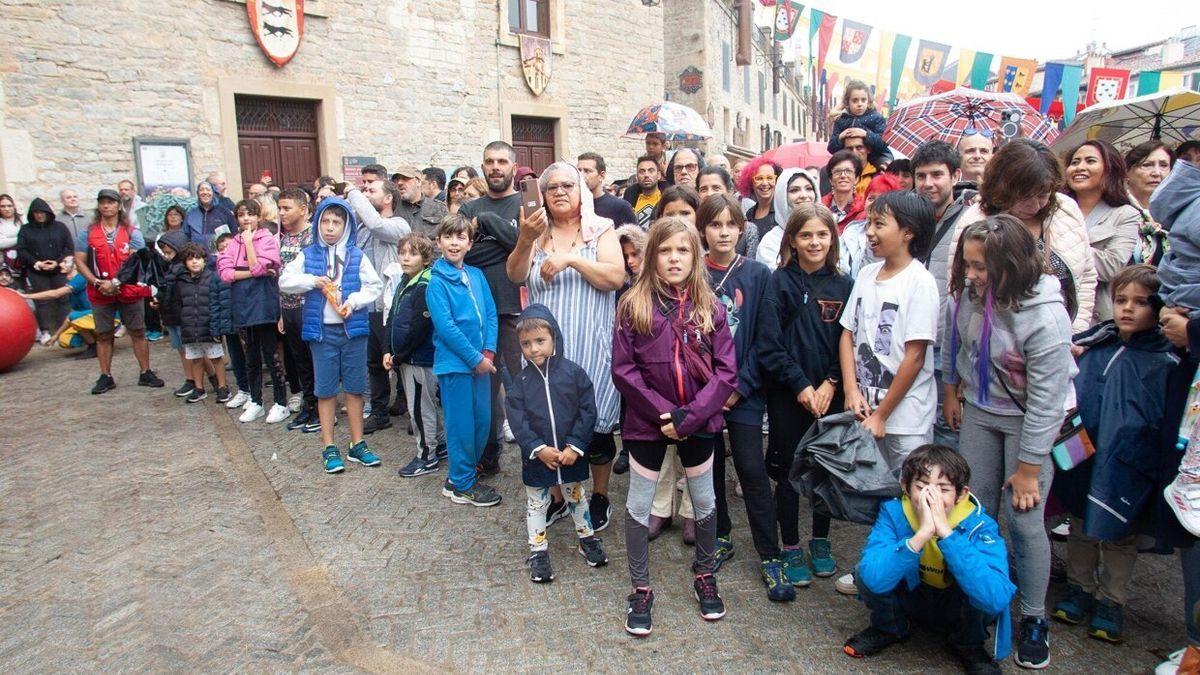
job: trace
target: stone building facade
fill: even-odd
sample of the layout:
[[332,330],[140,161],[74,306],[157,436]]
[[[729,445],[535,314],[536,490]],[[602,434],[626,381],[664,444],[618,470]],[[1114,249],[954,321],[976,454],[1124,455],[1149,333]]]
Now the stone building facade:
[[[255,42],[244,0],[89,0],[0,0],[0,38],[7,47],[0,55],[0,189],[14,194],[22,206],[33,196],[56,197],[59,189],[70,186],[87,196],[135,174],[134,138],[184,139],[188,142],[194,181],[214,170],[225,171],[233,198],[258,175],[242,175],[260,151],[284,164],[301,160],[316,163],[305,171],[341,175],[344,156],[372,156],[385,166],[479,164],[483,144],[524,134],[542,161],[596,150],[608,158],[613,176],[632,171],[639,144],[619,138],[639,107],[662,98],[662,7],[646,7],[638,0],[306,0],[302,43],[291,62],[277,68]],[[521,4],[532,8],[551,41],[551,77],[543,93],[534,96],[523,75],[517,33],[509,23],[522,17]]]
[[771,9],[755,4],[755,23],[751,65],[739,66],[733,62],[737,47],[737,16],[731,0],[663,0],[665,87],[671,99],[690,106],[705,116],[714,132],[714,139],[707,144],[707,150],[735,157],[751,157],[773,147],[796,140],[803,136],[807,121],[807,111],[802,94],[802,84],[788,63],[781,68],[781,85],[778,95],[772,92]]

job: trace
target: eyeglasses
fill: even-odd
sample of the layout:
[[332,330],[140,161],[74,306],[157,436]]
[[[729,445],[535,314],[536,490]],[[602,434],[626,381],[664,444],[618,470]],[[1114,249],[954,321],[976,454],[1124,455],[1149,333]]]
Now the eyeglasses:
[[973,127],[965,128],[962,133],[963,137],[975,135],[978,135],[984,138],[992,139],[996,133],[990,129],[978,129]]
[[561,183],[557,184],[551,184],[546,186],[545,191],[548,194],[558,192],[569,193],[575,189],[576,185],[575,183]]
[[769,176],[755,176],[752,178],[752,182],[757,183],[765,183],[774,184],[777,180],[776,176],[771,175]]
[[676,172],[685,171],[683,172],[693,173],[698,171],[699,167],[698,163],[693,163],[689,164],[678,164],[674,167]]
[[852,168],[839,168],[831,171],[830,174],[832,177],[843,176],[852,176],[855,174],[855,170]]

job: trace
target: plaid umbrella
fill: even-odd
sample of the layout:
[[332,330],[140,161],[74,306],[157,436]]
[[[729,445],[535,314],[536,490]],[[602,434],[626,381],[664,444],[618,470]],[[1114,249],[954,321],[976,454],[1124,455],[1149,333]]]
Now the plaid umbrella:
[[916,99],[896,108],[888,118],[884,138],[890,146],[907,156],[912,156],[920,145],[931,140],[943,140],[955,146],[962,136],[977,133],[990,137],[1000,135],[1005,113],[1020,113],[1020,136],[1050,144],[1058,134],[1053,122],[1042,116],[1017,94],[987,92],[965,88],[958,88],[948,92]]
[[700,141],[713,138],[713,132],[701,115],[691,108],[681,104],[670,102],[662,102],[642,108],[633,119],[624,136],[625,138],[642,139],[649,133],[663,133],[668,141]]
[[1130,99],[1098,103],[1082,111],[1054,144],[1057,149],[1071,148],[1087,140],[1105,140],[1123,151],[1148,140],[1161,140],[1173,144],[1193,140],[1200,140],[1200,93],[1181,88],[1177,88]]
[[173,206],[179,206],[185,214],[199,203],[195,197],[179,197],[169,194],[159,194],[152,197],[144,204],[134,214],[143,233],[152,237],[163,232],[165,213]]

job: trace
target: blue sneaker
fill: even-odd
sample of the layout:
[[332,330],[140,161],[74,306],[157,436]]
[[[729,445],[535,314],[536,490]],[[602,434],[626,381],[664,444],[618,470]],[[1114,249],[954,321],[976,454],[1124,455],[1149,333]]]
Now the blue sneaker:
[[1121,605],[1102,599],[1098,599],[1095,604],[1088,631],[1091,637],[1113,643],[1120,643],[1123,638],[1123,614]]
[[162,340],[164,336],[161,331],[146,331],[146,337],[147,341],[156,342]]
[[734,553],[734,548],[730,537],[717,537],[713,563],[713,573],[716,573],[725,562],[733,557]]
[[1051,616],[1057,620],[1073,625],[1081,623],[1092,611],[1096,601],[1092,595],[1087,593],[1079,586],[1075,584],[1069,584],[1065,596],[1056,603],[1051,612]]
[[836,573],[837,567],[836,561],[831,554],[831,546],[828,538],[816,538],[809,541],[810,563],[813,575],[824,578],[832,576]]
[[802,548],[784,550],[781,555],[784,566],[784,573],[787,580],[793,587],[806,587],[811,584],[812,576],[808,564],[807,556]]
[[787,602],[796,600],[796,592],[794,587],[788,580],[784,572],[784,563],[778,559],[770,559],[762,562],[761,574],[768,591],[768,596],[771,601],[778,602]]
[[365,440],[360,440],[359,442],[352,445],[348,452],[347,458],[368,467],[380,466],[381,462],[380,458],[370,451]]
[[323,458],[325,472],[330,474],[343,472],[345,467],[338,448],[335,446],[331,445],[326,447],[322,454]]

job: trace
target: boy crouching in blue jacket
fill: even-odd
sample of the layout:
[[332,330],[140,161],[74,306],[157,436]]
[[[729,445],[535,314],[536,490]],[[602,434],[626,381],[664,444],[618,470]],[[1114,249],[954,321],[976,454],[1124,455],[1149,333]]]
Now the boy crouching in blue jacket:
[[[914,450],[901,466],[902,497],[884,503],[868,538],[855,577],[860,594],[871,611],[871,625],[848,640],[842,651],[856,659],[872,655],[908,637],[913,619],[945,634],[948,647],[969,673],[1001,673],[997,660],[1005,658],[1010,650],[1011,633],[1009,606],[1016,589],[1009,577],[1006,547],[997,525],[969,491],[970,469],[963,458],[946,446],[926,444]],[[997,623],[995,649],[990,655],[984,647],[991,623]]]
[[279,281],[279,288],[283,293],[304,294],[302,325],[302,339],[309,344],[314,366],[314,393],[317,398],[323,446],[322,456],[325,473],[339,473],[345,470],[340,451],[332,439],[339,385],[345,396],[351,443],[347,458],[365,466],[378,466],[382,462],[368,447],[363,437],[363,395],[366,390],[368,312],[382,292],[382,282],[368,258],[356,244],[357,223],[350,204],[338,198],[330,197],[321,202],[313,215],[320,234],[285,267]]
[[487,442],[491,418],[491,375],[497,371],[493,364],[497,342],[498,322],[495,304],[487,282],[481,270],[462,262],[472,245],[476,225],[458,213],[444,217],[437,230],[437,245],[443,256],[434,263],[426,292],[426,302],[434,328],[434,360],[433,367],[442,395],[449,463],[448,478],[441,491],[455,503],[486,507],[496,506],[502,497],[495,489],[477,480],[476,468]]
[[547,306],[536,304],[526,308],[517,320],[516,331],[526,365],[518,375],[505,381],[505,406],[511,428],[522,455],[522,476],[527,495],[527,525],[532,583],[547,583],[555,579],[549,557],[546,531],[552,486],[560,486],[578,535],[578,551],[593,568],[609,562],[592,528],[583,485],[589,474],[586,450],[591,442],[597,414],[593,384],[581,367],[563,356],[563,338],[557,322]]

